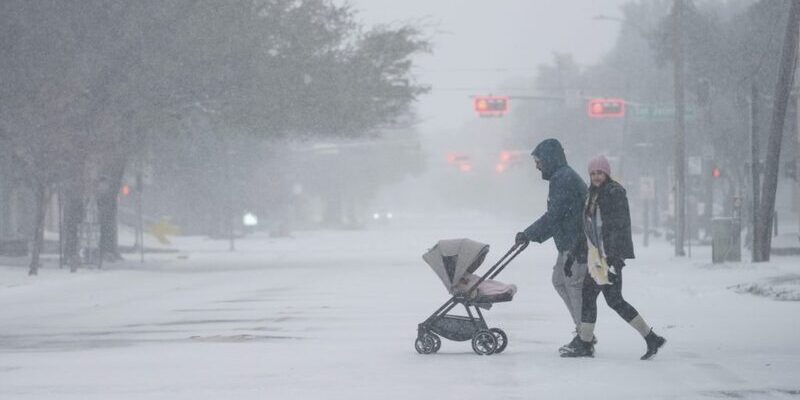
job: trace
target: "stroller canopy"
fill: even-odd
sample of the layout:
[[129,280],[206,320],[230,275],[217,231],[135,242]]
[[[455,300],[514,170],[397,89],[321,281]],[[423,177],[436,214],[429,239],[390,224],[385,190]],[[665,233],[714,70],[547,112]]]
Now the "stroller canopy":
[[452,295],[454,287],[465,274],[472,273],[481,265],[489,251],[489,245],[481,243],[468,239],[453,239],[449,240],[441,240],[431,249],[423,255],[423,259],[434,271],[439,277],[447,289]]

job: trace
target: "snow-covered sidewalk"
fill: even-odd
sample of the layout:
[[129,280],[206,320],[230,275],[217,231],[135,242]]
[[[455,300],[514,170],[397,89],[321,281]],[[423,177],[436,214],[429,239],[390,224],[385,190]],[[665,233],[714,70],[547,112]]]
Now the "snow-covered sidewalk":
[[520,286],[514,302],[500,304],[485,314],[490,325],[503,328],[509,335],[509,348],[501,355],[483,357],[475,355],[468,344],[445,341],[439,354],[423,356],[413,350],[416,326],[446,300],[446,293],[420,255],[441,238],[467,237],[492,244],[486,267],[506,250],[520,226],[480,217],[418,223],[412,221],[370,231],[299,233],[295,239],[271,239],[258,235],[237,242],[237,253],[227,253],[227,243],[185,238],[175,242],[181,253],[149,256],[145,266],[132,261],[101,270],[82,270],[76,274],[48,267],[31,279],[21,267],[0,267],[0,398],[5,399],[377,399],[491,399],[796,398],[800,393],[800,303],[738,292],[745,285],[800,275],[800,257],[778,257],[767,265],[734,264],[711,266],[708,248],[695,249],[694,259],[672,259],[669,244],[657,242],[648,249],[637,247],[639,257],[625,269],[625,296],[669,343],[650,363],[637,360],[644,350],[644,340],[603,304],[599,306],[597,356],[593,359],[560,359],[556,349],[569,340],[572,328],[565,308],[549,283],[554,256],[553,244],[533,245],[497,279]]

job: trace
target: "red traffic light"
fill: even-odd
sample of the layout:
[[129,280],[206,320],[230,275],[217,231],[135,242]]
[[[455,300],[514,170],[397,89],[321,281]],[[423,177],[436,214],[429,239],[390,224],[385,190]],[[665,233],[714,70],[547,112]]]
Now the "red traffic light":
[[463,163],[471,161],[470,160],[470,156],[466,154],[460,153],[449,153],[447,156],[447,162],[450,164],[459,164]]
[[721,171],[719,167],[715,167],[712,171],[712,177],[715,178],[719,178],[721,175]]
[[508,112],[508,106],[509,98],[506,96],[477,96],[473,98],[473,105],[476,113],[481,116],[502,116]]
[[624,117],[625,113],[625,101],[621,99],[591,99],[588,104],[588,116],[592,118],[617,118]]

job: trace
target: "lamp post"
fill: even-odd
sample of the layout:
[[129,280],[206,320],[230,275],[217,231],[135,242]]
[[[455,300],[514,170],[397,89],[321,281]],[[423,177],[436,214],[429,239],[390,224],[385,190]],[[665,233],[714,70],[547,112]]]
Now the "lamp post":
[[673,55],[674,77],[675,125],[675,153],[674,164],[675,186],[675,256],[685,256],[684,241],[686,226],[686,189],[685,112],[685,102],[684,87],[685,81],[683,31],[683,0],[674,0],[673,15]]

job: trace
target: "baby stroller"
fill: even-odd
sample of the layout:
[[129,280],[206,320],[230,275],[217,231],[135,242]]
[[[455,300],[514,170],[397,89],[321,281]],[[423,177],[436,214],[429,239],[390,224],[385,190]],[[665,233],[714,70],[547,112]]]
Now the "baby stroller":
[[[440,336],[455,341],[471,341],[474,352],[480,355],[498,354],[504,351],[508,343],[508,338],[505,332],[497,327],[489,329],[480,309],[489,310],[494,303],[511,301],[516,292],[516,286],[506,284],[493,280],[503,269],[527,247],[527,243],[513,246],[499,261],[481,276],[474,274],[489,252],[489,245],[467,239],[441,240],[422,257],[440,278],[452,297],[427,319],[418,325],[418,333],[415,343],[415,348],[419,354],[434,354],[441,348]],[[460,304],[464,306],[467,316],[447,314]]]

